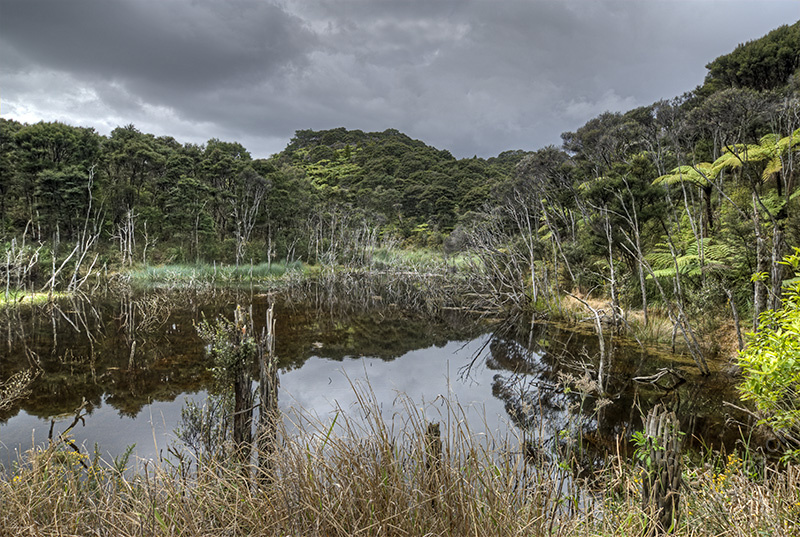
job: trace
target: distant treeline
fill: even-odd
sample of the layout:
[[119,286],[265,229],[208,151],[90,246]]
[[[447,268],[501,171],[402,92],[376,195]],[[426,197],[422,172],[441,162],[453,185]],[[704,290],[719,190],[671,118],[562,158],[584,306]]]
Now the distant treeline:
[[268,247],[277,258],[293,256],[312,261],[318,245],[309,246],[315,236],[327,240],[341,232],[340,225],[380,226],[381,233],[418,244],[440,244],[465,212],[478,209],[490,198],[491,187],[508,179],[524,152],[507,152],[494,159],[458,159],[393,130],[373,134],[339,129],[317,132],[300,130],[283,152],[268,159],[253,159],[242,144],[211,139],[205,145],[181,144],[174,139],[140,132],[132,125],[116,128],[107,138],[88,128],[45,122],[29,125],[0,118],[0,227],[5,238],[24,232],[37,241],[72,241],[84,231],[87,215],[92,226],[102,228],[106,239],[118,239],[132,225],[138,249],[148,241],[154,258],[183,262],[242,259],[264,261]]

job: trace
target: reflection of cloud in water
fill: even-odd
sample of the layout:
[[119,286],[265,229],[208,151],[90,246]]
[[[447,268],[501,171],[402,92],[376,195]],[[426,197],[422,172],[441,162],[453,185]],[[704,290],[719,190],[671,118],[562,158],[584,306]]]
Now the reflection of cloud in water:
[[407,400],[420,408],[428,421],[446,420],[448,415],[447,404],[459,405],[470,423],[470,430],[476,434],[508,429],[507,420],[503,403],[492,396],[492,372],[485,367],[475,367],[468,378],[458,376],[458,370],[485,347],[489,336],[483,336],[469,342],[449,342],[443,347],[433,347],[409,352],[393,361],[388,362],[374,358],[355,358],[337,362],[315,358],[309,359],[301,368],[284,373],[281,378],[280,407],[285,412],[302,412],[318,422],[329,423],[340,409],[352,417],[364,411],[358,394],[372,394],[387,425],[399,425],[404,418],[403,407]]
[[513,340],[500,340],[488,334],[467,342],[450,342],[441,348],[433,347],[409,352],[392,361],[361,357],[335,361],[312,357],[298,369],[285,372],[281,378],[280,406],[286,417],[289,431],[296,430],[291,423],[307,430],[309,425],[324,436],[339,411],[354,420],[374,418],[367,414],[377,408],[390,431],[400,431],[409,413],[409,403],[428,421],[446,421],[455,417],[465,420],[473,436],[484,435],[495,438],[511,434],[556,446],[560,432],[566,430],[573,434],[591,427],[589,420],[570,415],[575,396],[565,394],[559,385],[549,379],[553,376],[550,367],[543,360],[544,353],[530,351]]
[[[110,405],[97,405],[85,419],[85,424],[79,424],[70,431],[70,437],[84,452],[92,453],[97,443],[102,459],[108,461],[125,452],[128,446],[135,445],[132,461],[138,459],[157,459],[161,456],[166,456],[169,445],[176,440],[173,430],[179,422],[182,408],[186,399],[192,399],[201,404],[207,397],[206,391],[192,394],[183,394],[173,401],[155,401],[145,406],[137,417],[123,416]],[[30,415],[23,410],[15,419],[15,427],[1,429],[0,434],[0,464],[7,466],[22,452],[34,446],[46,446],[50,425],[50,420]],[[56,421],[53,433],[56,438],[73,420],[73,414],[63,416],[60,421]]]

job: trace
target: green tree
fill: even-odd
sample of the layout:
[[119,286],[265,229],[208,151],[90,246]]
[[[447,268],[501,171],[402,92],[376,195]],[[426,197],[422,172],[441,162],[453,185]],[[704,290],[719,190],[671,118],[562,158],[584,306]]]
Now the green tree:
[[12,192],[14,187],[18,157],[14,140],[15,133],[23,126],[16,121],[0,118],[0,231],[9,225],[14,225],[9,214],[15,207],[19,207],[19,200],[15,200]]
[[119,223],[125,212],[138,208],[139,200],[144,190],[149,183],[165,173],[166,156],[158,145],[155,137],[151,134],[142,133],[132,125],[115,128],[105,146],[106,158],[109,182],[109,204],[116,213],[111,215],[114,223]]
[[709,92],[728,87],[746,87],[758,90],[768,90],[785,84],[787,80],[800,66],[800,57],[797,52],[800,48],[800,21],[790,26],[784,25],[774,30],[763,37],[738,46],[733,52],[719,57],[706,66],[709,71],[702,91]]
[[713,215],[712,200],[713,180],[719,175],[719,169],[714,167],[711,163],[702,162],[691,166],[685,165],[676,167],[667,174],[660,176],[653,181],[653,185],[663,185],[668,186],[677,185],[690,184],[698,188],[702,202],[705,207],[705,217],[701,219],[700,232],[700,236],[704,238],[713,227],[714,221]]
[[[753,200],[755,225],[759,225],[757,213],[762,213],[772,225],[772,249],[770,269],[771,287],[770,308],[779,307],[781,286],[783,281],[782,260],[786,251],[785,230],[790,214],[790,203],[797,194],[795,187],[794,157],[800,142],[800,128],[784,137],[777,134],[768,134],[762,137],[758,144],[737,144],[727,147],[725,152],[713,164],[714,170],[745,168],[744,172],[749,179]],[[764,186],[774,178],[775,189],[764,192]]]
[[201,258],[201,245],[213,239],[214,231],[213,220],[207,206],[211,197],[211,188],[191,176],[181,175],[168,193],[164,208],[166,216],[165,227],[171,235],[172,241],[179,245],[190,245],[188,251],[184,251],[181,246],[177,250],[179,262],[191,261],[198,262]]
[[64,239],[76,236],[87,210],[89,197],[89,171],[100,159],[100,137],[93,129],[69,126],[61,123],[41,122],[18,130],[14,137],[20,159],[17,168],[19,189],[27,204],[28,219],[34,222],[43,235],[59,233]]
[[214,216],[216,230],[220,241],[233,236],[235,228],[231,208],[231,198],[237,187],[237,181],[251,161],[250,153],[240,144],[235,142],[224,142],[217,139],[211,139],[207,143],[199,165],[199,175],[213,190],[213,198],[211,204],[211,211]]

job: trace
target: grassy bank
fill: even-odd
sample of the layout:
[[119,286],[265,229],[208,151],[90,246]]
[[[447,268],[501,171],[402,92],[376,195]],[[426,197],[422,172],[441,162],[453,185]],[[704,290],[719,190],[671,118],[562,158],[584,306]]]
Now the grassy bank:
[[218,284],[223,285],[231,283],[263,281],[282,277],[289,271],[303,271],[303,265],[299,262],[287,263],[283,261],[273,263],[263,263],[255,265],[231,265],[202,263],[191,265],[174,265],[140,266],[121,272],[132,284],[145,285],[168,285],[191,286],[195,284]]
[[[471,431],[459,406],[450,406],[436,415],[440,428],[428,426],[428,417],[412,401],[404,401],[400,426],[382,422],[376,401],[364,400],[362,406],[374,410],[363,419],[340,414],[332,423],[300,420],[281,432],[280,448],[270,460],[271,479],[258,481],[255,468],[232,467],[223,447],[211,460],[173,451],[171,462],[129,461],[124,453],[111,462],[61,443],[28,451],[18,465],[0,477],[0,536],[112,535],[119,536],[150,535],[488,535],[643,535],[650,515],[641,505],[641,470],[619,456],[609,456],[604,467],[586,479],[575,479],[569,459],[534,452],[515,436],[496,438]],[[685,466],[676,535],[780,536],[800,533],[800,468],[772,469],[738,453],[725,456],[710,456]]]
[[7,293],[4,292],[0,293],[0,309],[11,306],[20,305],[34,305],[45,304],[50,300],[60,298],[66,296],[66,293],[58,292],[51,293],[45,292],[33,292],[16,290],[12,290]]

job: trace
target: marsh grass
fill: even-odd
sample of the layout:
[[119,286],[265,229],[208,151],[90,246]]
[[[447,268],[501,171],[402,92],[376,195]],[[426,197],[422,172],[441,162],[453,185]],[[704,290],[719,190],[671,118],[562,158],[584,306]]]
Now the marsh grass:
[[8,307],[29,305],[28,306],[47,304],[50,301],[68,296],[68,293],[60,292],[37,292],[17,290],[12,290],[8,292],[0,292],[0,309]]
[[[199,461],[177,447],[171,450],[173,456],[160,462],[139,461],[129,467],[126,453],[109,462],[92,453],[77,453],[61,443],[29,450],[14,469],[0,477],[0,536],[112,535],[117,536],[152,535],[212,536],[217,535],[642,535],[648,519],[641,505],[640,471],[617,455],[609,456],[603,469],[587,481],[573,478],[567,462],[556,458],[532,457],[515,434],[500,436],[471,429],[458,402],[441,400],[422,406],[400,395],[390,421],[382,418],[381,408],[369,390],[360,390],[358,407],[321,420],[302,414],[285,419],[272,465],[273,477],[266,485],[254,479],[255,469],[223,461]],[[676,535],[774,536],[795,535],[800,531],[800,469],[793,467],[755,471],[736,454],[687,467]],[[431,430],[441,431],[441,450],[431,449]]]
[[280,277],[291,271],[299,271],[303,269],[303,265],[299,262],[276,262],[253,265],[239,265],[209,264],[148,266],[135,268],[126,273],[131,284],[148,285],[193,286],[200,284],[227,284],[241,282],[253,282],[264,281]]

